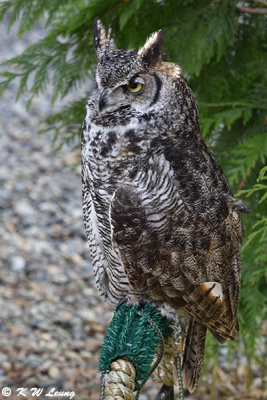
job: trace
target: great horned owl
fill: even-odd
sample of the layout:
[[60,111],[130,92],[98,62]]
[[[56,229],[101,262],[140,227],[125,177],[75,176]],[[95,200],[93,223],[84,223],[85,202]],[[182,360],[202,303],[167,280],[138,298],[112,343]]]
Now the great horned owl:
[[116,50],[110,29],[105,29],[99,19],[94,23],[94,40],[98,61],[95,76],[95,84],[87,105],[87,112],[82,131],[82,170],[84,219],[98,290],[114,308],[122,298],[128,297],[128,302],[152,302],[172,319],[177,314],[186,321],[183,363],[184,384],[190,392],[194,391],[198,382],[204,351],[206,328],[220,341],[237,338],[238,334],[237,310],[240,285],[240,266],[239,244],[243,237],[243,231],[239,213],[248,211],[240,200],[234,198],[222,170],[201,137],[198,121],[198,111],[195,97],[185,81],[181,68],[173,63],[163,61],[161,47],[163,34],[161,30],[151,35],[139,50]]

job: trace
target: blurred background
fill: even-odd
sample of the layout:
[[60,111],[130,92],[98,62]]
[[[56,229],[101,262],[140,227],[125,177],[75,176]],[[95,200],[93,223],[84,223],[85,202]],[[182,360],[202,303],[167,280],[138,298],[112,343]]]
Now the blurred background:
[[[0,86],[1,95],[0,102],[1,125],[0,204],[1,219],[0,232],[0,387],[8,386],[13,390],[10,399],[17,399],[16,388],[23,387],[75,391],[77,400],[99,399],[98,355],[112,312],[96,292],[82,218],[79,155],[79,138],[91,73],[96,62],[92,38],[92,22],[96,16],[111,24],[119,48],[138,48],[150,33],[162,27],[167,27],[164,50],[167,59],[180,64],[198,100],[200,111],[200,123],[204,137],[225,171],[235,194],[241,197],[251,209],[251,214],[243,218],[246,237],[241,253],[243,262],[243,282],[239,318],[241,329],[240,341],[222,347],[209,335],[207,344],[205,364],[199,389],[191,398],[202,400],[246,399],[257,400],[267,399],[267,318],[266,314],[267,276],[266,158],[267,154],[266,115],[266,87],[264,79],[266,68],[266,2],[262,0],[245,2],[215,0],[211,1],[97,0],[57,1],[8,0],[0,2]],[[152,400],[158,391],[156,384],[149,381],[140,400]]]

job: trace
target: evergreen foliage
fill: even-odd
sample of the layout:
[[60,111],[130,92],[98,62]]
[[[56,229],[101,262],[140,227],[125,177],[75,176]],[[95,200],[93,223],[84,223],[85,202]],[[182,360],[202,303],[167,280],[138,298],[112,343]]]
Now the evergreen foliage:
[[266,316],[267,282],[267,220],[266,216],[267,180],[266,160],[267,154],[267,136],[264,130],[267,124],[266,57],[267,40],[264,1],[251,1],[243,4],[236,0],[72,0],[3,0],[0,5],[0,20],[6,13],[10,14],[10,26],[19,20],[18,35],[22,35],[38,22],[45,19],[47,28],[46,37],[30,47],[22,54],[5,62],[6,71],[1,73],[1,92],[16,78],[21,82],[16,98],[30,93],[29,107],[33,98],[44,93],[48,82],[52,82],[53,88],[52,102],[63,99],[70,91],[80,87],[84,87],[84,97],[66,106],[60,113],[53,115],[46,120],[44,130],[53,130],[61,144],[65,141],[78,144],[81,124],[85,114],[85,100],[89,90],[89,78],[96,62],[92,36],[93,19],[97,16],[106,24],[111,24],[118,48],[138,48],[150,33],[163,27],[167,27],[164,48],[167,60],[175,62],[182,66],[186,77],[198,100],[202,133],[227,175],[234,192],[246,201],[251,210],[251,214],[243,217],[246,239],[242,249],[243,277],[239,317],[241,328],[241,340],[245,347],[248,358],[255,358],[255,344]]

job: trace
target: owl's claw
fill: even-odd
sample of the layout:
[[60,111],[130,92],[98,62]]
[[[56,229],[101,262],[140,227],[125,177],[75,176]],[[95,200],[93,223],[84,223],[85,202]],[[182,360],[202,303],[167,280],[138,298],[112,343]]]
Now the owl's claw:
[[126,297],[122,299],[121,299],[117,305],[116,310],[117,311],[122,304],[126,303],[129,299],[130,298]]

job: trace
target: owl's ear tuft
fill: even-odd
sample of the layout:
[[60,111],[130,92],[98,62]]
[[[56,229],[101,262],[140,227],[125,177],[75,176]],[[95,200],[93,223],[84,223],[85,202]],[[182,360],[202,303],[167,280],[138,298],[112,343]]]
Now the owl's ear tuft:
[[138,57],[146,67],[153,67],[162,60],[162,47],[164,35],[164,31],[165,30],[161,29],[150,36],[145,43],[139,50],[138,53]]
[[98,58],[105,54],[105,55],[109,53],[114,50],[115,50],[115,46],[114,41],[111,37],[111,29],[110,24],[106,29],[100,19],[96,18],[94,21],[93,27],[94,39],[94,44],[97,54]]

